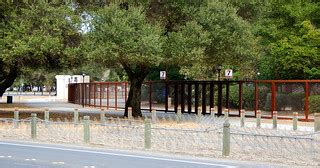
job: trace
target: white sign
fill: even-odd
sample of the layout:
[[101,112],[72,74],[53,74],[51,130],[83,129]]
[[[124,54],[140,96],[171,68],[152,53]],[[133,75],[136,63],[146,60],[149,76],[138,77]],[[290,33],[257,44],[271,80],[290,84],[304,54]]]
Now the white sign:
[[166,71],[160,71],[160,79],[166,79]]
[[231,69],[226,69],[225,72],[225,77],[228,78],[232,78],[233,74],[233,70]]

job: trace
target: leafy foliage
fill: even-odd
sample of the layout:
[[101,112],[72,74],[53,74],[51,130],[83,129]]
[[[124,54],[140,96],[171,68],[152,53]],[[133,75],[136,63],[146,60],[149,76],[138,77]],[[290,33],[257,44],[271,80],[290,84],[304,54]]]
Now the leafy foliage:
[[[89,51],[89,58],[97,62],[110,65],[120,65],[129,67],[133,69],[139,66],[147,66],[158,65],[162,59],[161,55],[162,49],[161,47],[163,39],[161,38],[162,30],[159,25],[152,25],[145,20],[145,14],[141,8],[130,8],[128,11],[120,9],[117,5],[112,5],[94,13],[93,27],[94,29],[88,36],[87,46]],[[89,50],[94,48],[94,50]]]
[[310,96],[309,99],[309,113],[319,113],[320,111],[320,95],[316,95],[314,96]]
[[261,74],[261,79],[319,79],[319,73],[319,27],[319,14],[320,4],[319,2],[305,1],[288,2],[280,1],[278,2],[273,2],[262,18],[257,23],[256,30],[262,46],[264,47],[264,54],[259,64],[259,71]]
[[8,1],[1,1],[1,23],[0,32],[3,32],[3,36],[0,40],[0,62],[1,66],[0,85],[0,95],[2,95],[5,89],[11,86],[17,76],[27,69],[30,70],[45,69],[50,72],[55,71],[59,71],[63,68],[65,68],[79,64],[81,60],[80,58],[81,54],[78,47],[81,39],[78,31],[76,15],[70,6],[64,4],[50,3],[43,1],[32,2],[22,1],[16,1],[12,2]]
[[221,64],[226,66],[224,67],[233,66],[239,66],[238,70],[247,69],[246,73],[252,71],[246,68],[254,67],[251,65],[254,62],[256,54],[255,47],[255,39],[250,29],[250,25],[240,17],[238,16],[234,7],[230,6],[223,2],[219,2],[215,3],[210,3],[197,9],[197,10],[193,12],[193,19],[198,22],[209,35],[210,40],[205,47],[204,57],[190,66],[184,67],[183,72],[189,76],[192,75],[193,78],[204,79],[212,78],[215,70],[215,65]]
[[157,22],[149,21],[146,13],[141,6],[131,6],[127,9],[123,9],[117,4],[112,4],[108,6],[90,14],[93,18],[92,23],[92,30],[86,36],[86,42],[82,44],[88,53],[88,59],[95,63],[99,63],[110,66],[115,68],[120,67],[124,69],[131,84],[128,101],[126,103],[126,107],[133,106],[133,114],[137,116],[141,115],[140,108],[140,95],[142,83],[145,78],[153,67],[157,67],[161,64],[178,65],[184,65],[196,60],[200,59],[203,54],[204,48],[204,44],[209,40],[206,32],[202,30],[202,26],[193,21],[188,22],[184,25],[177,27],[176,32],[165,32],[163,26]]
[[68,54],[70,48],[76,45],[76,38],[79,34],[71,21],[72,11],[66,7],[53,7],[45,3],[39,3],[37,4],[33,4],[25,8],[14,10],[11,14],[11,19],[7,25],[6,36],[2,39],[4,48],[1,52],[1,58],[5,63],[13,65],[36,67],[42,66],[43,67],[54,67],[71,60],[78,60],[76,59],[70,59],[66,57]]
[[320,40],[320,30],[315,29],[313,25],[308,21],[306,21],[301,24],[299,32],[295,35],[290,36],[273,44],[271,49],[273,57],[277,58],[278,64],[279,67],[275,70],[280,71],[280,75],[282,79],[309,79],[316,78],[314,79],[320,78],[316,74],[320,72],[320,52],[319,48]]

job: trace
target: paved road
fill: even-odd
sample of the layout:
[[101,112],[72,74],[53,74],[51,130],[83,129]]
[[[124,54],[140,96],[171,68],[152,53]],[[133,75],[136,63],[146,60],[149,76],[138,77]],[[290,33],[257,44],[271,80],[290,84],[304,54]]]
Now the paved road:
[[138,153],[113,151],[105,151],[89,148],[83,148],[71,146],[49,145],[31,143],[19,142],[0,141],[0,167],[5,168],[31,168],[40,167],[57,168],[57,167],[97,168],[103,167],[106,168],[183,168],[217,168],[226,167],[230,168],[237,167],[272,167],[269,165],[265,165],[254,163],[236,162],[216,160],[209,160],[189,158],[190,159],[183,159],[171,156],[160,156],[157,154]]

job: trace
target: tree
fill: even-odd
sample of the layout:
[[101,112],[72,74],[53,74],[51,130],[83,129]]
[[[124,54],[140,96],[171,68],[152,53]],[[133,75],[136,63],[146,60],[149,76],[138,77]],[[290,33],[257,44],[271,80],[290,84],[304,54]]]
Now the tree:
[[188,12],[192,19],[202,26],[209,34],[209,38],[210,40],[205,47],[204,57],[198,61],[183,67],[182,72],[188,77],[195,79],[213,79],[216,65],[224,65],[225,68],[229,67],[237,70],[243,72],[242,77],[245,77],[246,75],[251,76],[255,69],[254,65],[259,55],[255,37],[251,30],[252,28],[249,23],[238,16],[237,11],[234,7],[224,2],[216,2],[212,3],[211,2],[197,8],[194,8]]
[[312,25],[310,21],[303,21],[299,27],[299,31],[294,35],[290,35],[290,36],[271,44],[271,51],[272,59],[276,65],[274,70],[276,74],[275,75],[282,79],[319,79],[320,77],[320,29],[316,29],[314,25]]
[[12,86],[17,87],[19,87],[29,85],[34,86],[38,86],[40,91],[42,91],[43,87],[44,86],[45,86],[47,91],[50,91],[55,82],[55,74],[57,73],[51,72],[46,71],[48,70],[42,69],[31,69],[27,67],[24,67]]
[[149,22],[146,15],[142,7],[129,6],[128,10],[121,9],[118,5],[113,4],[92,14],[93,18],[92,25],[92,31],[87,34],[87,39],[84,45],[88,51],[89,59],[100,63],[115,66],[119,66],[123,68],[127,74],[130,82],[130,89],[127,102],[125,115],[127,115],[127,108],[132,106],[133,116],[141,116],[140,100],[141,96],[141,89],[142,83],[150,71],[152,67],[158,66],[159,64],[170,60],[181,65],[201,57],[204,50],[202,46],[207,42],[207,33],[202,30],[202,27],[195,22],[189,22],[184,25],[179,27],[176,32],[165,34],[162,26],[157,22]]
[[0,65],[1,70],[0,79],[0,96],[2,96],[6,89],[11,86],[18,75],[20,74],[24,67],[35,69],[41,68],[53,71],[76,64],[80,62],[79,56],[81,56],[80,51],[77,46],[79,46],[80,36],[76,22],[74,22],[74,11],[66,5],[53,4],[42,1],[31,3],[19,1],[1,1],[1,32],[4,32],[3,38],[0,39]]
[[131,8],[128,10],[123,10],[114,4],[110,6],[100,10],[94,15],[93,26],[94,30],[88,34],[88,46],[95,49],[89,54],[89,58],[95,60],[95,62],[99,62],[110,65],[121,66],[127,73],[130,83],[130,89],[127,102],[126,103],[126,107],[131,106],[133,109],[133,116],[141,116],[140,102],[142,82],[148,73],[151,67],[158,65],[161,61],[162,46],[163,40],[161,36],[163,30],[157,25],[152,25],[145,20],[145,16],[141,9],[137,8]]
[[255,33],[259,40],[260,44],[263,48],[262,52],[262,58],[259,62],[258,67],[260,74],[260,79],[312,79],[319,78],[319,69],[317,65],[319,57],[319,53],[316,49],[318,45],[317,37],[318,27],[320,23],[320,16],[319,12],[320,8],[320,3],[316,1],[272,1],[271,5],[267,6],[260,18],[255,20]]

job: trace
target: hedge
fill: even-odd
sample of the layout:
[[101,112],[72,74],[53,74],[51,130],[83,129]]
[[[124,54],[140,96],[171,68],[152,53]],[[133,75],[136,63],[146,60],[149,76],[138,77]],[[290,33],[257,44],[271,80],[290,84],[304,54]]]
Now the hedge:
[[320,95],[313,95],[315,96],[310,96],[309,99],[309,113],[320,113]]

